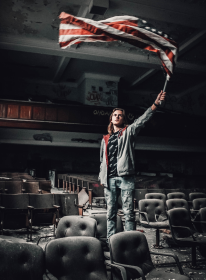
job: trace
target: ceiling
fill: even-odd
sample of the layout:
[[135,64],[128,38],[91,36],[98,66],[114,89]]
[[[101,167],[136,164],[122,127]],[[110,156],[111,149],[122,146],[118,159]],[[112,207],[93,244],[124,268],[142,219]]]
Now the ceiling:
[[[146,20],[158,29],[170,35],[179,45],[179,54],[175,72],[167,87],[168,100],[165,107],[170,110],[206,116],[206,97],[205,92],[206,78],[206,0],[175,0],[171,1],[161,0],[110,0],[108,9],[104,15],[89,14],[88,9],[91,0],[0,0],[0,38],[1,66],[4,70],[1,76],[4,88],[1,94],[3,98],[12,98],[12,92],[16,92],[16,98],[22,94],[22,83],[57,85],[66,84],[71,87],[77,87],[78,81],[84,73],[91,73],[119,77],[119,105],[140,105],[145,106],[163,88],[165,77],[160,61],[153,53],[139,49],[121,41],[106,43],[82,43],[63,50],[59,46],[58,42],[59,16],[62,11],[76,16],[99,20],[120,15],[132,15]],[[28,88],[24,95],[30,95]]]

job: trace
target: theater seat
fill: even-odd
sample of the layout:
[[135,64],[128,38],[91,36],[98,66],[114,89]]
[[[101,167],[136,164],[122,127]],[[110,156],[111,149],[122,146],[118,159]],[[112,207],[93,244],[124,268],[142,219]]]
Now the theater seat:
[[84,216],[66,216],[62,218],[61,218],[56,231],[56,238],[60,238],[72,236],[88,236],[95,237],[96,235],[96,222],[94,219]]
[[[104,258],[102,250],[100,241],[93,237],[83,237],[78,236],[76,237],[67,237],[59,239],[54,240],[48,243],[45,248],[46,269],[54,276],[59,280],[63,280],[67,279],[71,280],[75,280],[79,279],[84,280],[108,280],[107,276],[106,269],[104,262]],[[112,266],[120,269],[122,275],[118,279],[126,280],[126,273],[125,268],[110,264]]]
[[164,201],[165,204],[166,199],[166,195],[162,193],[148,193],[146,194],[145,195],[145,199],[159,199]]
[[168,199],[177,199],[175,198],[180,199],[185,199],[186,197],[186,195],[182,192],[171,192],[173,193],[168,193],[167,196]]
[[148,228],[155,228],[156,230],[156,243],[153,247],[158,249],[163,248],[159,243],[159,229],[165,229],[169,228],[169,223],[166,214],[164,201],[159,199],[144,199],[139,201],[139,210],[140,220],[141,226]]
[[189,211],[187,209],[183,208],[175,208],[168,211],[169,222],[172,235],[174,241],[177,245],[181,246],[192,247],[192,261],[191,268],[196,268],[198,267],[196,263],[196,247],[199,246],[205,246],[206,244],[206,238],[203,236],[199,236],[196,232],[194,225],[191,220]]
[[188,210],[189,212],[189,207],[188,203],[185,199],[175,198],[177,199],[173,198],[175,199],[168,199],[166,202],[167,210],[170,210],[176,208],[184,208]]
[[0,239],[0,279],[3,280],[43,280],[43,275],[45,271],[45,262],[43,249],[37,245],[25,243],[18,243],[4,240]]
[[[176,255],[165,253],[160,253],[150,252],[146,238],[144,234],[139,232],[133,231],[127,231],[129,232],[124,232],[113,235],[109,238],[109,244],[111,256],[111,262],[116,264],[121,265],[126,268],[127,276],[128,279],[136,279],[142,277],[141,279],[145,280],[146,279],[145,275],[149,274],[148,279],[154,279],[167,280],[171,279],[180,280],[190,280],[187,276],[183,275],[183,271],[178,259]],[[164,271],[160,271],[156,270],[152,262],[150,254],[161,255],[174,258],[179,269],[180,274],[174,273],[169,273]],[[118,271],[113,270],[113,280],[118,279]]]

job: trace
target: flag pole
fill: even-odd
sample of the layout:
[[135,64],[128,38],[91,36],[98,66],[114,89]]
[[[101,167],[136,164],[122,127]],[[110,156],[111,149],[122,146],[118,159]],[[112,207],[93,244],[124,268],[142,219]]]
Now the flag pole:
[[[163,92],[165,92],[167,84],[170,78],[171,77],[167,74],[165,82],[163,89]],[[160,101],[160,105],[164,105],[165,102],[164,101]]]
[[163,92],[165,92],[167,84],[168,80],[169,82],[170,76],[167,74],[165,82],[163,89]]

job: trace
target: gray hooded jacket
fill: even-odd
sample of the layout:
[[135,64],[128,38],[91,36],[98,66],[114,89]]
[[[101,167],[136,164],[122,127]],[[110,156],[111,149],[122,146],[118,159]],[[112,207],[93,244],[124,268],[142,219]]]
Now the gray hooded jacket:
[[[151,107],[146,110],[144,114],[137,119],[130,125],[126,127],[119,131],[118,136],[118,143],[117,164],[117,172],[118,176],[133,175],[135,174],[135,142],[137,135],[146,122],[151,118],[154,112]],[[108,187],[107,177],[108,165],[108,159],[107,148],[108,142],[110,135],[104,135],[101,143],[100,154],[100,169],[99,178],[100,182],[104,187]]]

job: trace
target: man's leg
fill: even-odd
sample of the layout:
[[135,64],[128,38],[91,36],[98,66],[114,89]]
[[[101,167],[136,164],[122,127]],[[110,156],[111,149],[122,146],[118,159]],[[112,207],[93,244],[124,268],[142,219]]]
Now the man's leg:
[[134,176],[124,176],[126,177],[121,177],[122,180],[120,188],[121,188],[122,207],[123,213],[124,211],[125,221],[125,231],[128,231],[135,230],[135,224],[134,207],[133,203],[134,199],[135,178]]
[[120,192],[118,188],[116,186],[116,178],[109,178],[108,183],[108,188],[104,188],[105,197],[107,204],[107,240],[112,235],[116,233],[116,217],[118,208],[117,205],[118,196]]

